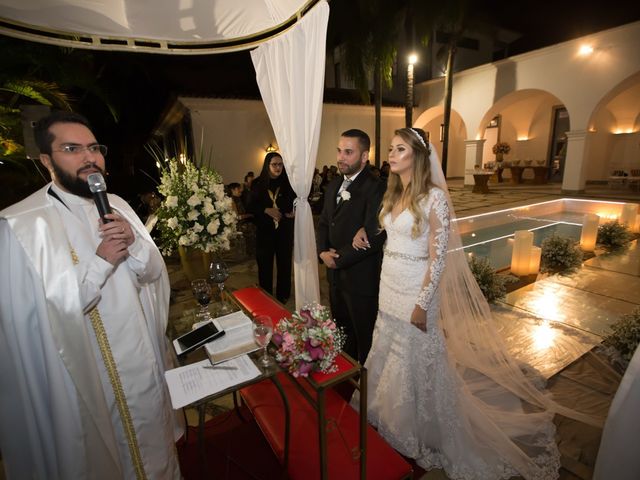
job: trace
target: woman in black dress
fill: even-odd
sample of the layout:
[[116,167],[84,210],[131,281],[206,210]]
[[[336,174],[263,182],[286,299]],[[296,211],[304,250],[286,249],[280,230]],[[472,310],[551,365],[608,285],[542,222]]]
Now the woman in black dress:
[[294,225],[294,217],[293,202],[296,196],[291,186],[284,168],[283,160],[279,153],[271,152],[266,155],[261,173],[257,179],[252,182],[250,199],[248,211],[253,214],[256,227],[256,257],[258,268],[259,285],[266,291],[273,295],[273,261],[275,255],[277,272],[276,289],[276,297],[283,305],[289,299],[291,292],[292,254],[293,247]]

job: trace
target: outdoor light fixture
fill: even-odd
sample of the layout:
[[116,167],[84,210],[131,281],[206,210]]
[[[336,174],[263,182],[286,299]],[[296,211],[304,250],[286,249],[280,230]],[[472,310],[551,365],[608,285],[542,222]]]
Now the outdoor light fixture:
[[638,204],[632,203],[627,203],[623,205],[622,212],[620,216],[620,223],[626,224],[630,231],[635,231],[635,227],[636,218],[638,214]]
[[277,146],[273,146],[271,142],[265,149],[266,152],[269,153],[277,151]]
[[417,61],[417,56],[414,52],[408,56],[407,73],[407,85],[405,103],[405,127],[410,128],[412,125],[412,115],[414,100],[414,65]]
[[596,245],[597,235],[600,218],[598,215],[591,213],[586,213],[584,217],[580,241],[580,247],[585,251],[590,252],[594,251]]
[[512,252],[511,271],[512,274],[518,276],[525,276],[530,274],[531,257],[533,242],[533,233],[526,230],[517,230],[514,235],[514,243]]
[[532,246],[530,255],[529,268],[529,274],[531,275],[535,274],[537,275],[539,271],[540,267],[541,259],[541,248],[536,246]]
[[594,47],[590,45],[584,44],[579,49],[578,54],[582,56],[587,56],[593,53],[594,49]]
[[439,133],[439,138],[440,142],[443,142],[444,140],[444,124],[442,123],[440,124]]

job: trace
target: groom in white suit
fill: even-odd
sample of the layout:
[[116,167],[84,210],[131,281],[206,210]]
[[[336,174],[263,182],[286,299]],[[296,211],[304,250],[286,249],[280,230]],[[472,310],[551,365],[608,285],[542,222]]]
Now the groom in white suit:
[[174,444],[182,429],[175,424],[163,373],[170,360],[165,339],[169,297],[168,277],[161,255],[139,219],[125,201],[113,194],[108,197],[114,213],[106,216],[112,222],[102,223],[86,182],[89,173],[104,172],[106,148],[98,143],[83,116],[68,112],[56,112],[38,122],[35,133],[42,163],[49,171],[53,181],[24,200],[0,212],[0,447],[8,479],[36,478],[47,479],[181,478]]

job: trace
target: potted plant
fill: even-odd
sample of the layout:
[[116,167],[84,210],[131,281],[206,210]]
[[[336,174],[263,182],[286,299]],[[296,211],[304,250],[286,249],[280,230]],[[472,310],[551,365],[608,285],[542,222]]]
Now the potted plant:
[[[162,254],[169,255],[178,249],[184,272],[188,278],[206,276],[210,253],[229,250],[231,240],[236,232],[237,219],[232,200],[225,192],[221,177],[217,172],[202,165],[198,167],[190,160],[181,155],[180,161],[174,157],[161,166],[161,180],[158,190],[164,198],[156,212],[158,220],[156,226],[159,231],[159,246]],[[190,258],[194,256],[202,260],[191,262]]]
[[613,324],[611,327],[612,332],[603,340],[604,345],[611,347],[617,352],[616,356],[625,370],[640,342],[640,307],[636,307],[632,314],[623,315],[620,320]]
[[511,275],[498,274],[491,266],[487,258],[472,256],[469,262],[470,269],[476,281],[487,301],[491,303],[494,303],[504,297],[506,293],[506,285],[517,281],[517,278]]
[[632,235],[626,225],[621,223],[617,219],[601,224],[598,228],[597,241],[595,242],[605,248],[606,250],[613,251],[620,249],[628,244],[632,240]]
[[496,156],[496,161],[500,164],[499,168],[502,168],[502,163],[504,159],[504,154],[508,154],[511,149],[510,145],[506,142],[498,142],[493,146],[492,151]]
[[554,234],[544,240],[541,245],[542,250],[541,255],[541,273],[558,273],[564,275],[572,273],[578,269],[582,263],[582,252],[577,244],[571,238],[563,237]]

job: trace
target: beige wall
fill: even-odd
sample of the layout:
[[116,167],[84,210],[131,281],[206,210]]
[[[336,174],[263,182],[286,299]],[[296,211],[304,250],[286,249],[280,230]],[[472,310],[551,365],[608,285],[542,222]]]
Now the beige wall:
[[[640,22],[635,22],[577,39],[457,73],[454,77],[452,107],[467,130],[460,130],[461,136],[451,135],[449,165],[464,165],[464,141],[483,138],[485,126],[494,115],[502,114],[501,140],[509,142],[514,148],[506,160],[517,158],[546,159],[548,155],[553,106],[563,105],[569,113],[571,130],[578,135],[587,134],[586,142],[570,142],[570,147],[581,151],[569,152],[571,159],[579,159],[581,181],[606,179],[613,165],[623,169],[640,168],[640,57],[637,50],[640,41]],[[435,79],[416,85],[416,117],[425,119],[424,124],[433,120],[433,112],[442,112],[444,79]],[[591,44],[595,49],[590,56],[580,56],[577,52],[582,44]],[[528,140],[517,141],[525,136]]]
[[[179,99],[191,112],[195,148],[200,149],[201,141],[205,152],[213,151],[211,164],[223,177],[225,184],[236,181],[241,183],[247,171],[252,170],[257,176],[261,170],[266,148],[269,144],[277,145],[263,102],[256,100],[219,99],[203,98],[183,98]],[[351,128],[360,128],[372,137],[372,156],[375,119],[373,106],[361,106],[324,104],[316,166],[320,167],[335,164],[337,140],[341,132]],[[394,130],[404,125],[404,108],[384,108],[381,129],[382,160],[386,160],[386,151]]]

